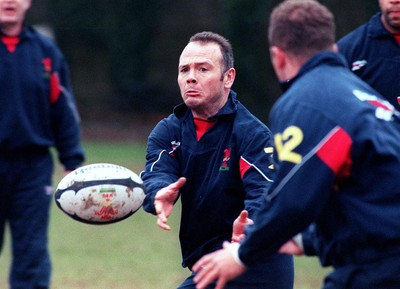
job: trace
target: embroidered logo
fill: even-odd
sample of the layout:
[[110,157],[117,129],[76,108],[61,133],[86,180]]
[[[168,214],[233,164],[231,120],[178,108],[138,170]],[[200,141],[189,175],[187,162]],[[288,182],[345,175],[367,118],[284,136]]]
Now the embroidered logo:
[[356,71],[360,69],[366,65],[367,63],[367,61],[365,60],[360,60],[356,61],[352,63],[352,67],[351,69],[352,71]]
[[230,159],[231,153],[231,148],[226,148],[224,151],[224,157],[221,165],[219,170],[222,171],[229,171],[229,165],[228,163]]
[[50,78],[52,67],[52,63],[50,58],[44,58],[43,60],[42,58],[43,69],[44,67],[44,72],[43,77],[46,78]]
[[175,152],[178,148],[179,146],[180,148],[181,143],[177,141],[171,141],[171,145],[172,149],[169,153],[171,156],[175,157]]

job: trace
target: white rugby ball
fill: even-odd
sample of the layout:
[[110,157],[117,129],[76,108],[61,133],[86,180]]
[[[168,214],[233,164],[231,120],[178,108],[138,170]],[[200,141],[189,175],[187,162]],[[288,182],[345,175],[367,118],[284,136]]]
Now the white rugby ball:
[[130,170],[122,166],[106,163],[97,163],[83,166],[73,171],[64,177],[59,183],[56,189],[55,196],[56,203],[63,212],[72,218],[83,223],[94,224],[108,224],[117,222],[127,218],[133,214],[142,206],[145,196],[145,188],[143,182],[139,176]]

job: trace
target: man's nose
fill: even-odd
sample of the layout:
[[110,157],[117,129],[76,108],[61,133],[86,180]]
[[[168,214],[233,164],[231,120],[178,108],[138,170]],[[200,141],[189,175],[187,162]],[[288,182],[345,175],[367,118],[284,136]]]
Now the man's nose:
[[190,71],[188,75],[187,82],[188,83],[195,83],[197,82],[195,73],[194,71]]

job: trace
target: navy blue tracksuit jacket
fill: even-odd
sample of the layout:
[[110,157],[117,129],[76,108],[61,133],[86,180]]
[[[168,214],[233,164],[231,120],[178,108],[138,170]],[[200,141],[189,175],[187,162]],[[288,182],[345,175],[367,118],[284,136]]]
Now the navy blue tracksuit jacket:
[[239,249],[239,257],[247,265],[255,264],[277,251],[281,245],[312,223],[316,223],[319,248],[317,252],[323,262],[334,266],[334,271],[325,280],[324,288],[347,289],[351,288],[376,289],[400,288],[400,122],[399,113],[373,89],[347,69],[345,61],[339,54],[331,52],[321,52],[305,63],[284,94],[274,106],[271,112],[271,129],[274,135],[278,162],[277,176],[255,220],[255,225],[248,230],[246,238]]
[[[147,190],[144,206],[145,210],[155,214],[154,203],[154,197],[158,190],[174,182],[182,176],[187,178],[187,182],[180,191],[180,199],[182,203],[182,211],[180,231],[180,240],[184,267],[191,267],[199,258],[206,254],[222,247],[223,240],[231,241],[233,223],[243,209],[248,210],[250,219],[254,216],[260,205],[264,195],[272,183],[274,178],[272,140],[270,130],[247,110],[236,98],[236,94],[232,90],[228,101],[212,120],[216,120],[211,128],[207,130],[199,141],[196,137],[196,131],[191,111],[183,104],[176,107],[173,114],[159,122],[150,135],[148,140],[146,169],[141,175]],[[287,256],[279,256],[275,265],[272,261],[264,271],[274,275],[279,274],[274,268],[282,265],[284,269],[282,276],[263,276],[259,274],[257,278],[272,279],[286,279],[285,283],[291,284],[293,269],[292,259]],[[289,288],[285,285],[279,288]]]
[[400,105],[396,97],[400,97],[400,46],[392,34],[386,30],[380,19],[382,13],[377,13],[367,22],[338,41],[338,45],[340,53],[345,56],[350,69],[358,76],[369,84],[391,103],[397,110],[400,110]]
[[13,37],[0,34],[0,232],[0,251],[2,247],[5,227],[8,222],[11,233],[13,261],[11,265],[9,281],[11,289],[50,288],[51,263],[48,245],[49,210],[52,198],[52,184],[53,162],[50,147],[57,150],[59,160],[66,170],[74,170],[84,161],[84,154],[80,142],[79,118],[72,93],[66,62],[60,51],[52,41],[26,25],[20,35]]

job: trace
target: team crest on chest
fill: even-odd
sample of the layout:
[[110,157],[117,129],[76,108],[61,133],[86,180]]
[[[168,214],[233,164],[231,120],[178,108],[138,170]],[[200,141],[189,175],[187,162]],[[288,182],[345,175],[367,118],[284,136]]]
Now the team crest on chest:
[[222,171],[229,171],[229,162],[231,155],[231,148],[226,148],[224,151],[224,156],[222,162],[222,163],[219,170]]
[[44,71],[43,76],[45,78],[50,78],[51,73],[52,69],[52,62],[50,58],[44,58],[43,60],[42,58],[42,63]]

